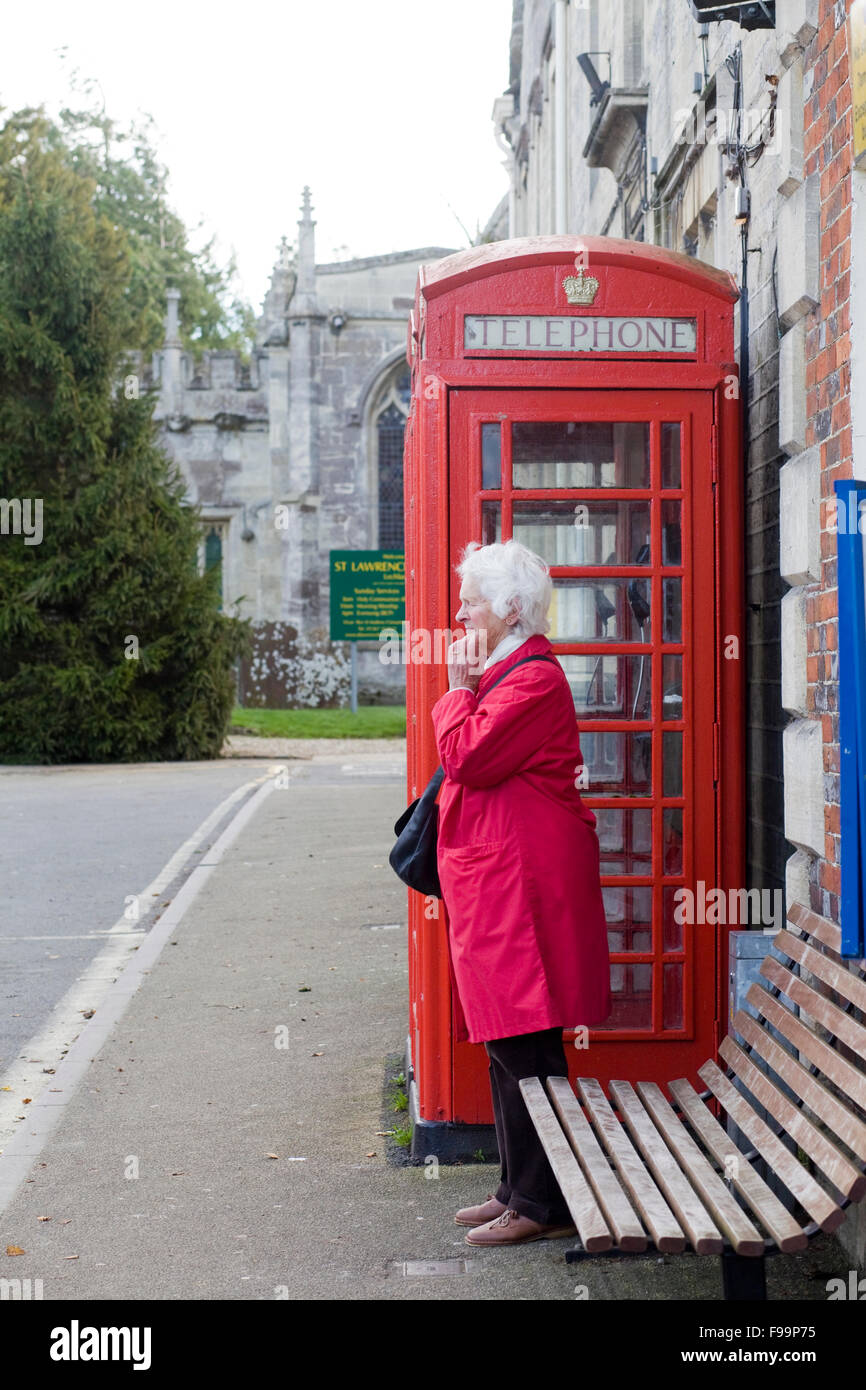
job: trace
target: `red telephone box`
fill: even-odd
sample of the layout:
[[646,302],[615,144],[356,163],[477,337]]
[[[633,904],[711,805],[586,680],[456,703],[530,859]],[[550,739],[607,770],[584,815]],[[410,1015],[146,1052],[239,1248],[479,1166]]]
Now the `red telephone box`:
[[[405,456],[407,612],[410,640],[407,674],[409,792],[418,795],[438,763],[429,710],[448,685],[443,663],[417,657],[436,654],[435,634],[456,629],[459,581],[453,569],[466,542],[518,538],[548,561],[555,586],[548,634],[573,690],[585,768],[576,772],[582,795],[597,817],[615,1004],[608,1022],[585,1038],[565,1032],[572,1076],[691,1079],[724,1032],[727,929],[701,920],[705,894],[744,885],[743,585],[740,421],[733,334],[734,281],[730,275],[680,254],[641,243],[598,237],[555,236],[512,240],[476,247],[422,268],[408,334],[413,387]],[[454,1042],[444,906],[410,891],[410,1048],[416,1121],[468,1125],[493,1123],[484,1047]],[[418,629],[431,634],[428,645],[411,643]]]

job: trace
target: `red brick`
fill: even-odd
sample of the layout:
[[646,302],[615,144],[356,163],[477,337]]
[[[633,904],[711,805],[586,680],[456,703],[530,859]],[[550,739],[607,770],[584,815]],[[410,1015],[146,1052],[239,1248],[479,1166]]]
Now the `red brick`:
[[819,870],[822,886],[832,892],[838,894],[841,888],[840,877],[840,870],[838,865],[826,863],[819,866]]
[[834,31],[832,8],[820,24],[814,40],[817,52],[822,55],[832,42]]
[[846,425],[850,423],[850,400],[847,394],[839,399],[832,408],[831,417],[831,432],[835,434]]
[[825,621],[830,618],[835,618],[837,615],[837,590],[830,590],[819,594],[816,601],[817,616],[819,621]]
[[819,383],[824,381],[835,368],[835,364],[834,345],[831,345],[822,351],[816,360],[816,378]]

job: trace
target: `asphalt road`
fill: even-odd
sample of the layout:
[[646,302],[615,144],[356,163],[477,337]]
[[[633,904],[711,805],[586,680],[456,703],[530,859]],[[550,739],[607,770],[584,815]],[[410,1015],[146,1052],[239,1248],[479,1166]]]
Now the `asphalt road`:
[[[199,860],[271,765],[266,761],[238,759],[181,763],[0,767],[0,1080],[31,1039],[39,1035],[57,1004],[103,948],[112,929],[140,933],[153,924],[191,868]],[[250,786],[172,867],[171,878],[156,895],[144,895],[179,850],[223,802],[246,784]]]

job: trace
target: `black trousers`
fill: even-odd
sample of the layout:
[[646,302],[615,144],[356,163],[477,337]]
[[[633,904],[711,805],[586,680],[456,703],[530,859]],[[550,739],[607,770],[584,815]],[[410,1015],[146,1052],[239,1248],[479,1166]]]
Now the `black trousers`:
[[527,1077],[568,1076],[562,1039],[563,1029],[559,1027],[537,1032],[484,1042],[489,1061],[489,1072],[501,1166],[501,1181],[495,1197],[510,1208],[544,1225],[572,1225],[573,1221],[537,1135],[519,1088],[519,1080]]

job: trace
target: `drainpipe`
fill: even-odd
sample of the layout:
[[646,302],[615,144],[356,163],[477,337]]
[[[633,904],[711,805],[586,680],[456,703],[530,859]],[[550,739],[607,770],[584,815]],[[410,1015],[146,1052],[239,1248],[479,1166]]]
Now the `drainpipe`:
[[567,114],[567,18],[568,0],[555,0],[554,28],[555,78],[554,138],[555,150],[555,222],[554,231],[559,234],[567,232],[568,212]]

